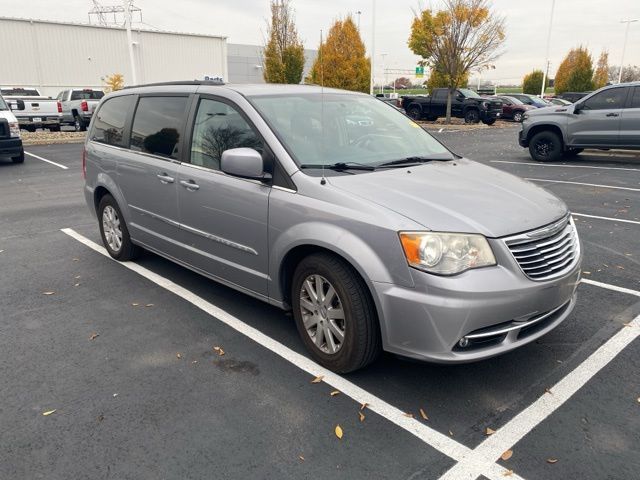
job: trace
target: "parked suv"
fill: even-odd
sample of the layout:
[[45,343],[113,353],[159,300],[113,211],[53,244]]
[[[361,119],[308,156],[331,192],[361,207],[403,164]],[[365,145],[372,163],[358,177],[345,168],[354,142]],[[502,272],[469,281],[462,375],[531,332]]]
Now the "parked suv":
[[605,87],[588,95],[574,104],[562,107],[555,107],[527,112],[519,136],[519,144],[528,149],[532,158],[538,161],[556,161],[562,158],[571,158],[582,152],[584,148],[609,149],[640,149],[640,82]]
[[86,201],[97,218],[102,239],[109,254],[117,260],[132,260],[143,247],[228,286],[283,309],[290,309],[303,342],[317,362],[337,372],[349,372],[369,364],[382,349],[404,356],[439,362],[468,362],[504,353],[539,338],[560,324],[574,308],[581,261],[580,244],[566,205],[552,194],[505,172],[456,156],[406,116],[368,95],[312,86],[290,85],[213,85],[202,81],[129,88],[106,96],[98,107],[86,140],[83,161]]
[[103,91],[87,88],[83,89],[72,89],[63,91],[59,93],[57,98],[58,104],[58,108],[61,114],[61,124],[73,125],[77,131],[85,131],[90,122],[93,113],[100,100],[104,95]]
[[0,96],[0,158],[5,157],[9,157],[15,163],[23,163],[25,157],[21,138],[20,137],[20,128],[19,123],[2,96]]

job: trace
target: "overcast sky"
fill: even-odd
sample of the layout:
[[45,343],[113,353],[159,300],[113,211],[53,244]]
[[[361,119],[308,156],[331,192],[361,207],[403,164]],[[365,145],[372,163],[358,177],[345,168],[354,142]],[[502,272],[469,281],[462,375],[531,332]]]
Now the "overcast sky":
[[[148,24],[161,29],[228,36],[228,43],[262,44],[269,10],[269,0],[138,0],[134,3],[142,9],[143,20]],[[552,78],[563,57],[571,47],[582,44],[590,48],[595,60],[604,48],[610,52],[610,64],[618,64],[621,58],[625,27],[619,21],[623,19],[640,19],[640,0],[557,0],[553,23],[550,58]],[[507,35],[504,54],[496,63],[496,69],[482,75],[487,78],[502,83],[518,83],[524,74],[534,68],[542,68],[544,64],[546,37],[550,17],[552,0],[493,0],[494,11],[506,17]],[[414,11],[425,5],[439,5],[439,0],[378,0],[376,30],[376,69],[381,76],[383,52],[387,68],[413,70],[417,59],[406,46]],[[370,48],[372,25],[372,0],[291,0],[295,9],[298,29],[306,48],[317,48],[321,29],[327,31],[335,19],[351,14],[357,19],[356,11],[361,11],[360,26],[366,45]],[[0,15],[5,16],[79,22],[87,22],[91,0],[34,0],[20,2],[13,0],[0,0]],[[640,22],[631,24],[624,63],[640,65]],[[103,5],[118,4],[118,0],[99,0]]]

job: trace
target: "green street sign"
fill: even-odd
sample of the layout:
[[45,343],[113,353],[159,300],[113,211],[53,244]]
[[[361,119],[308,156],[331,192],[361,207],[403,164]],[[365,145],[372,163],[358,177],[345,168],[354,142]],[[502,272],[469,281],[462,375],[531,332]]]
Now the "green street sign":
[[415,70],[415,74],[416,78],[420,78],[424,77],[424,67],[422,66],[416,66]]

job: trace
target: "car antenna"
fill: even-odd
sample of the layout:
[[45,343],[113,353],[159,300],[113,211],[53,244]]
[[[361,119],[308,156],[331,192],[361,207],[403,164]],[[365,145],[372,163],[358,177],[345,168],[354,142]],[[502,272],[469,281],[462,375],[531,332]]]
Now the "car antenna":
[[321,28],[320,33],[320,48],[319,50],[320,70],[321,102],[321,119],[320,123],[321,129],[321,150],[323,154],[322,157],[322,175],[320,183],[322,185],[326,185],[325,170],[325,158],[324,125],[324,89],[323,66],[323,56],[322,52],[323,48],[323,32]]

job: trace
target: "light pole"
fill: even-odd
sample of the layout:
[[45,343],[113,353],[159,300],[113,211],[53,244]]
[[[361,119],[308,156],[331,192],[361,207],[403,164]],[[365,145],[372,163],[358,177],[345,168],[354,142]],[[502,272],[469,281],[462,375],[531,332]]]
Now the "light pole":
[[621,60],[620,65],[620,69],[618,79],[618,83],[621,83],[623,70],[624,66],[624,59],[626,51],[626,48],[628,37],[630,23],[631,24],[639,21],[636,19],[632,19],[628,20],[623,20],[619,23],[626,23],[625,36],[624,40]]
[[132,35],[131,30],[131,4],[130,0],[124,0],[125,18],[125,23],[127,38],[128,48],[130,60],[131,73],[132,77],[132,85],[137,85],[137,78],[136,65],[134,56]]
[[361,13],[363,13],[359,10],[354,13],[357,15],[357,24],[358,32],[360,32],[360,21]]
[[376,35],[375,31],[376,27],[376,0],[372,0],[372,37],[371,41],[370,66],[370,95],[374,95],[374,86],[375,56],[375,39]]
[[386,56],[388,55],[387,53],[383,53],[381,54],[382,60],[382,73],[383,73],[382,77],[381,88],[380,93],[384,94],[384,89],[386,82],[385,63]]
[[548,66],[550,61],[549,59],[550,43],[552,28],[553,17],[555,8],[555,0],[552,0],[552,5],[550,18],[547,38],[545,68],[543,74],[543,78],[540,97],[544,98],[546,82],[547,80],[547,74]]

